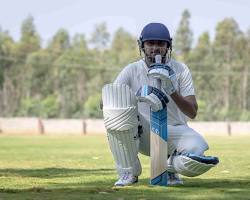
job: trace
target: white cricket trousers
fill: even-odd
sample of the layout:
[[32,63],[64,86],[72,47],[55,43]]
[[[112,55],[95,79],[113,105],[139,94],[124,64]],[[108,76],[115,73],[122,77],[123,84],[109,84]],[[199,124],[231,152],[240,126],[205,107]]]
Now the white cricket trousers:
[[[168,125],[168,154],[171,155],[176,151],[178,152],[176,153],[192,153],[198,155],[203,155],[205,151],[209,149],[208,145],[204,138],[197,132],[191,128],[186,125]],[[150,156],[150,121],[141,116],[140,115],[140,120],[142,127],[142,132],[144,132],[140,135],[139,152],[145,155]]]

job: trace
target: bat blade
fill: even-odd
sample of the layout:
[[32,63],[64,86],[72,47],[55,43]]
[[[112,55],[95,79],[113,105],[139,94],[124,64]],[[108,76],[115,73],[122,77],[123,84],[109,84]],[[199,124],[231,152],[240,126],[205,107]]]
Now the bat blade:
[[167,155],[168,157],[167,140],[168,135],[167,128],[167,111],[168,110],[164,109],[163,110],[156,112],[151,111],[151,132],[150,145],[151,167],[151,175],[150,184],[152,185],[156,185],[167,186]]

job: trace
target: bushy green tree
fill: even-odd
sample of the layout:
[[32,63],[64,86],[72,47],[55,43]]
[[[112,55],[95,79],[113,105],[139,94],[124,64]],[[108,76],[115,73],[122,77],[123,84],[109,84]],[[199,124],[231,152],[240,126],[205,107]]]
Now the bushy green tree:
[[17,115],[21,116],[36,117],[38,116],[44,118],[53,118],[58,117],[59,107],[59,105],[57,101],[57,97],[53,95],[48,95],[50,96],[47,96],[42,99],[34,97],[23,99],[21,102],[21,106],[17,114]]
[[93,32],[91,37],[90,42],[93,46],[99,50],[102,50],[107,47],[108,43],[109,45],[110,34],[107,30],[107,26],[105,22],[101,22],[103,23],[97,24],[95,26],[94,32]]
[[138,46],[136,40],[136,38],[122,28],[119,28],[115,33],[111,45],[112,58],[115,59],[115,64],[116,62],[119,66],[117,67],[122,67],[128,64],[129,63],[134,61],[139,58],[139,51]]
[[177,30],[174,36],[173,46],[176,54],[180,60],[182,60],[186,61],[187,58],[190,51],[192,47],[193,37],[193,33],[190,27],[190,19],[191,15],[189,11],[187,9],[183,11],[181,18],[181,20],[177,28]]
[[16,60],[15,56],[14,58],[14,53],[15,45],[14,41],[7,31],[2,31],[0,27],[0,88],[4,87],[3,86],[4,80],[4,74],[12,65]]
[[32,16],[28,16],[22,23],[21,30],[21,38],[19,42],[18,52],[20,57],[20,59],[25,59],[28,54],[38,50],[40,49],[41,45],[40,43],[41,41],[40,37],[36,30],[35,24],[34,23],[34,19]]
[[101,98],[101,97],[100,93],[95,93],[97,94],[94,94],[88,97],[87,101],[84,104],[84,111],[85,117],[93,118],[94,117],[98,117],[98,118],[102,117],[102,111],[101,111],[99,106]]
[[48,45],[48,49],[47,49],[49,53],[50,53],[54,60],[55,59],[56,59],[61,55],[67,50],[70,48],[70,37],[68,31],[64,29],[59,29],[55,35],[53,37],[51,41],[50,41]]

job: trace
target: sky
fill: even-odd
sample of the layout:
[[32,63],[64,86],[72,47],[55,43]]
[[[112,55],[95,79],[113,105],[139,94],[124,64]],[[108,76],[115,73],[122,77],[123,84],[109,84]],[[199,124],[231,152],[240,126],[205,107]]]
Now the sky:
[[95,25],[102,22],[106,22],[108,30],[111,34],[120,27],[122,27],[135,36],[138,37],[142,29],[147,23],[154,22],[159,22],[163,23],[169,28],[171,35],[174,35],[180,21],[181,15],[184,9],[188,9],[191,14],[190,26],[194,34],[195,41],[203,31],[209,31],[212,38],[214,37],[216,25],[220,21],[227,17],[233,17],[237,22],[242,31],[247,31],[250,27],[250,0],[185,0],[156,0],[152,1],[140,0],[128,0],[124,1],[114,0],[28,0],[0,0],[0,27],[4,30],[8,30],[11,36],[17,41],[20,37],[20,27],[22,22],[28,15],[32,15],[38,32],[43,40],[43,43],[47,43],[60,28],[64,28],[68,30],[71,36],[77,33],[82,33],[86,35],[87,39],[90,38],[91,34],[94,30]]

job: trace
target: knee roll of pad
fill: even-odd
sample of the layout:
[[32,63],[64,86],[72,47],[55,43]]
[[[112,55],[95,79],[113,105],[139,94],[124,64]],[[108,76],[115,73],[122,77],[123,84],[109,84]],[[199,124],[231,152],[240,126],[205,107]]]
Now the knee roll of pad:
[[191,177],[198,176],[206,172],[210,169],[216,165],[217,164],[209,164],[197,161],[185,155],[179,155],[173,157],[172,165],[173,165],[175,171],[185,176]]
[[108,84],[106,85],[105,85],[102,91],[103,108],[104,122],[105,126],[107,130],[115,130],[119,131],[128,130],[135,127],[136,126],[138,126],[137,111],[137,102],[136,97],[132,92],[128,86],[124,84],[120,85],[116,84]]

